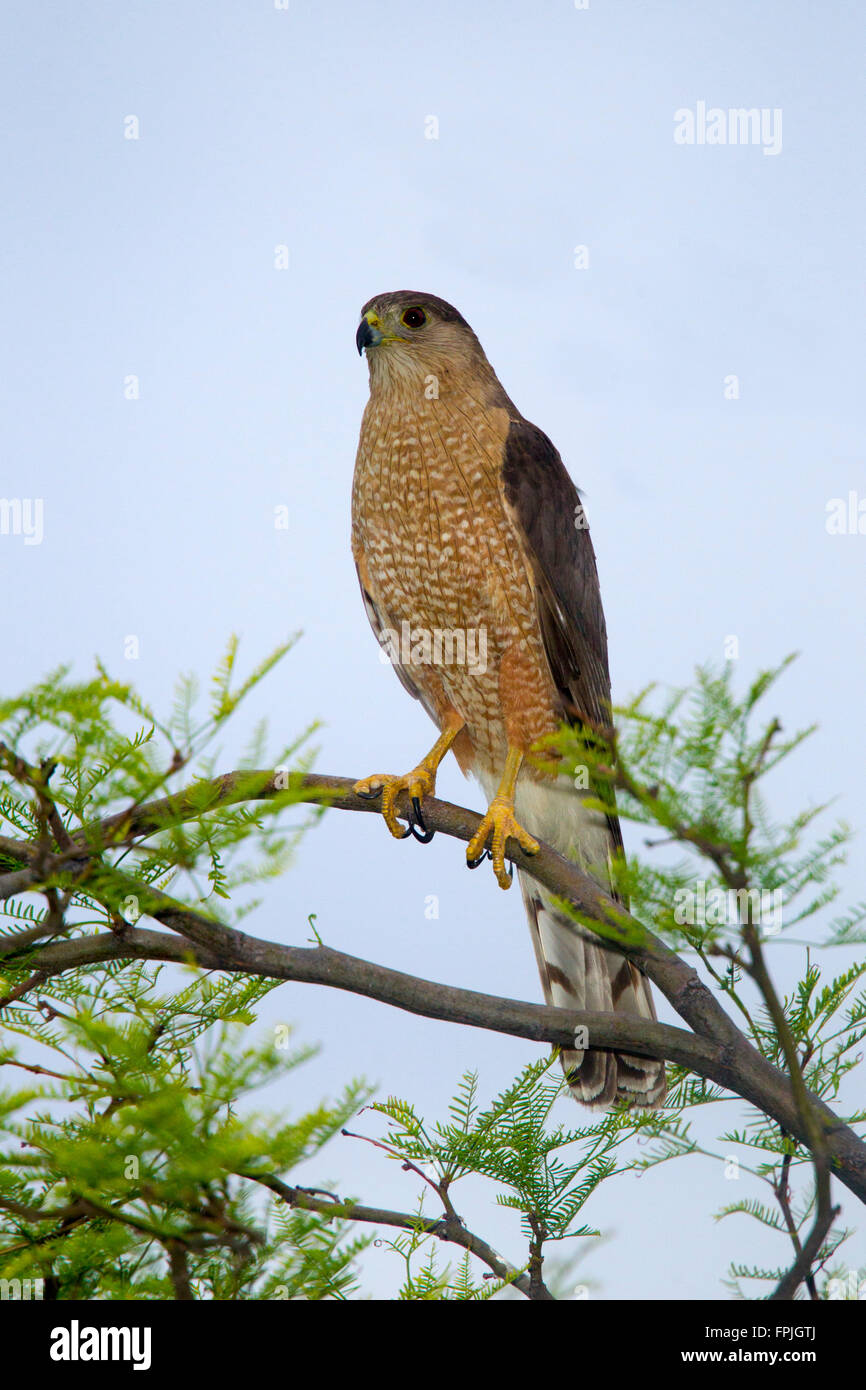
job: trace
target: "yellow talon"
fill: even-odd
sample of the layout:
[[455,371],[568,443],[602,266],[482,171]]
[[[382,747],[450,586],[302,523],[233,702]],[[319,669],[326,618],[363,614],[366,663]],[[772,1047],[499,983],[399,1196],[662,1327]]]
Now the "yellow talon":
[[[353,787],[355,794],[370,798],[381,790],[382,794],[381,812],[390,832],[395,838],[404,839],[410,831],[399,824],[394,805],[401,791],[407,791],[411,800],[416,801],[419,805],[425,796],[434,794],[438,767],[464,725],[463,719],[455,713],[447,718],[446,727],[431,750],[415,769],[404,775],[375,774],[356,782]],[[432,837],[433,832],[427,832],[421,821],[423,835],[415,835],[424,842]],[[416,812],[420,821],[420,814],[416,805]]]
[[381,813],[391,834],[398,839],[405,838],[407,832],[397,819],[395,809],[396,799],[403,790],[408,791],[410,798],[416,798],[421,801],[425,795],[432,795],[435,791],[435,772],[422,763],[406,775],[374,774],[354,784],[353,791],[358,795],[370,797],[381,789],[382,793]]
[[507,890],[511,884],[511,877],[505,868],[505,849],[507,840],[513,837],[527,854],[536,854],[540,848],[539,844],[518,822],[515,815],[514,795],[517,778],[524,755],[517,749],[509,748],[505,770],[498,792],[491,802],[481,824],[467,847],[466,856],[470,867],[475,867],[487,844],[492,831],[491,852],[494,872],[500,886]]
[[535,854],[539,849],[539,842],[526,832],[516,820],[513,801],[497,795],[491,803],[475,835],[467,847],[467,861],[477,860],[485,848],[492,830],[491,849],[494,873],[501,888],[508,889],[511,884],[511,878],[505,867],[505,848],[508,838],[515,838],[526,853]]

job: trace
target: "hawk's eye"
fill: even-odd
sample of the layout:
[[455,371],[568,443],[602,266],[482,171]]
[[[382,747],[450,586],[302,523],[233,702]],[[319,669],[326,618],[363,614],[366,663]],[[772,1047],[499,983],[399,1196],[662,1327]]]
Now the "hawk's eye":
[[427,320],[427,316],[424,310],[418,306],[414,306],[405,310],[402,316],[402,323],[408,327],[413,329],[417,329],[423,326]]

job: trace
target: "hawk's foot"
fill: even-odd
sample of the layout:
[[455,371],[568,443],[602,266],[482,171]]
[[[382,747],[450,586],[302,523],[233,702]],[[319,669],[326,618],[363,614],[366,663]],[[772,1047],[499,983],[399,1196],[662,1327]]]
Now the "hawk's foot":
[[[395,838],[402,839],[412,834],[424,844],[433,839],[433,832],[427,830],[422,817],[420,804],[424,796],[435,793],[436,766],[430,767],[426,759],[406,775],[374,774],[354,784],[353,792],[367,799],[372,799],[382,794],[382,815],[390,832]],[[413,807],[415,823],[404,827],[397,819],[395,804],[398,795],[404,791],[408,791]]]
[[539,843],[516,821],[513,798],[497,795],[491,802],[479,828],[467,847],[466,855],[469,866],[474,867],[480,862],[492,833],[490,849],[494,872],[501,888],[509,889],[513,875],[505,869],[505,846],[509,838],[515,839],[526,854],[533,855],[539,851]]
[[[383,816],[390,832],[395,838],[403,839],[411,834],[422,843],[429,843],[435,832],[427,830],[421,812],[421,802],[424,796],[434,794],[437,769],[464,725],[462,717],[453,710],[444,716],[445,728],[431,750],[413,770],[402,776],[375,774],[355,783],[353,789],[356,794],[367,799],[373,799],[381,793]],[[407,827],[402,826],[397,819],[395,808],[396,797],[403,791],[408,791],[412,804],[414,818]]]

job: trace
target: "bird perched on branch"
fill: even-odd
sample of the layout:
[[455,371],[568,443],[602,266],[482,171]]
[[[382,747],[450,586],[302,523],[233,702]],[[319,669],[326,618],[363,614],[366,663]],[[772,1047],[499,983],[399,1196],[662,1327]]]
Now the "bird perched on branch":
[[[548,436],[521,415],[501,385],[474,333],[457,309],[432,294],[400,291],[375,296],[364,306],[355,342],[369,364],[370,397],[363,416],[353,484],[352,547],[367,613],[405,688],[419,700],[441,732],[430,752],[406,775],[375,774],[355,785],[360,795],[381,796],[383,816],[393,836],[425,838],[423,798],[434,793],[437,768],[450,749],[463,771],[479,779],[490,804],[466,855],[473,868],[489,853],[499,885],[510,886],[504,851],[509,838],[527,857],[537,851],[540,836],[616,896],[610,865],[623,846],[614,805],[607,815],[585,804],[595,793],[578,789],[572,776],[548,774],[526,759],[534,744],[566,722],[580,729],[604,726],[611,720],[606,630],[592,545],[577,490]],[[545,889],[518,872],[545,997],[555,1006],[656,1018],[648,981],[629,960],[558,910]],[[664,1062],[594,1049],[590,1045],[561,1053],[573,1096],[588,1105],[603,1108],[621,1096],[642,1107],[660,1105],[665,1093]],[[396,797],[405,790],[415,811],[409,827],[396,819]]]

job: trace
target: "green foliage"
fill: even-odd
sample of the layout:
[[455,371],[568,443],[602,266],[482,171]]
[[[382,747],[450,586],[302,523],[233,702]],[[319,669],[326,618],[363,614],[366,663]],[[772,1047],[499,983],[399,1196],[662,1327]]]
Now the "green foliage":
[[[684,852],[676,861],[662,864],[634,858],[622,867],[620,884],[636,916],[667,936],[675,947],[706,955],[709,948],[737,941],[743,921],[760,921],[772,904],[773,920],[764,922],[764,936],[787,931],[823,910],[838,894],[831,875],[842,862],[851,831],[842,823],[805,843],[805,837],[827,806],[813,806],[777,823],[770,812],[762,784],[815,731],[812,727],[785,737],[776,717],[758,723],[760,707],[792,659],[760,674],[740,696],[735,690],[732,662],[717,671],[698,667],[695,686],[674,691],[660,700],[661,709],[650,708],[657,689],[650,686],[629,704],[616,710],[616,736],[588,741],[573,729],[544,742],[572,768],[587,767],[597,807],[603,810],[616,794],[620,817],[666,833],[647,846],[676,845]],[[866,918],[866,906],[851,911],[834,927],[834,937],[853,942]],[[768,895],[760,905],[754,896],[755,891]],[[695,901],[697,883],[704,885],[702,895]]]
[[[311,1050],[286,1053],[275,1040],[251,1049],[238,1041],[275,982],[132,961],[92,965],[62,973],[16,1000],[15,991],[28,982],[42,940],[29,941],[27,932],[72,938],[129,929],[148,907],[148,886],[186,888],[183,899],[195,908],[215,897],[225,905],[248,885],[280,874],[314,813],[287,832],[280,813],[299,802],[291,785],[265,802],[216,806],[207,785],[217,756],[211,747],[242,699],[290,648],[286,643],[232,690],[238,644],[233,640],[214,678],[210,714],[197,715],[195,679],[180,681],[171,717],[163,722],[133,692],[100,667],[92,680],[74,683],[63,668],[23,695],[0,702],[0,851],[4,870],[33,866],[32,850],[43,847],[68,864],[33,877],[45,900],[15,895],[2,899],[0,995],[13,996],[1,1013],[8,1043],[0,1050],[0,1068],[6,1076],[29,1075],[36,1084],[0,1094],[0,1279],[44,1278],[57,1298],[172,1299],[185,1286],[200,1298],[344,1298],[357,1292],[356,1258],[370,1241],[342,1217],[289,1207],[262,1183],[264,1178],[285,1181],[294,1167],[318,1154],[369,1094],[357,1081],[341,1097],[291,1122],[249,1111],[246,1098],[274,1080],[289,1081]],[[265,730],[259,727],[240,765],[239,796],[261,787]],[[308,733],[272,760],[271,767],[303,771],[309,765]],[[138,807],[165,794],[164,821],[130,833]],[[174,825],[172,787],[183,782],[187,820]],[[26,1046],[23,1061],[9,1045],[16,1034]],[[235,906],[237,920],[251,905]]]
[[[65,668],[0,707],[0,1014],[5,1031],[0,1075],[26,1084],[0,1093],[0,1279],[43,1277],[57,1298],[339,1299],[361,1297],[359,1265],[377,1215],[325,1189],[293,1187],[292,1170],[318,1156],[371,1095],[357,1080],[339,1097],[291,1120],[255,1111],[251,1097],[278,1079],[288,1084],[312,1052],[243,1041],[274,981],[127,958],[45,972],[43,950],[47,942],[126,933],[168,901],[222,928],[256,910],[252,887],[282,873],[321,808],[302,810],[296,774],[310,768],[310,731],[269,758],[264,726],[256,727],[230,786],[220,775],[219,736],[241,703],[292,645],[288,643],[239,680],[234,638],[211,681],[207,714],[200,713],[197,681],[184,677],[164,722],[100,666],[91,681],[72,681]],[[816,928],[836,894],[833,878],[849,834],[843,825],[817,835],[818,806],[776,823],[769,810],[765,779],[810,731],[783,738],[777,719],[755,723],[783,664],[736,694],[730,665],[653,706],[650,690],[620,712],[617,731],[564,731],[543,750],[550,766],[589,767],[591,804],[656,830],[665,855],[633,856],[615,871],[632,916],[620,919],[635,942],[649,929],[695,960],[756,1048],[838,1107],[866,1036],[866,962],[827,973],[814,962],[818,946],[862,943],[866,904],[827,924],[823,940],[799,941],[792,928]],[[812,1155],[761,1111],[680,1067],[669,1067],[669,1096],[662,1111],[614,1109],[587,1123],[568,1099],[554,1059],[535,1060],[493,1101],[481,1102],[476,1073],[466,1072],[444,1119],[427,1124],[410,1101],[391,1098],[370,1107],[386,1124],[376,1145],[422,1184],[415,1207],[384,1222],[378,1242],[398,1258],[397,1299],[471,1301],[568,1287],[549,1250],[593,1248],[592,1199],[603,1182],[699,1154],[746,1177],[749,1185],[718,1211],[718,1219],[749,1218],[793,1256],[816,1218]],[[480,1182],[499,1207],[512,1212],[521,1256],[509,1262],[464,1226],[453,1200]],[[817,1296],[846,1297],[832,1261],[847,1232],[828,1230],[810,1279]],[[762,955],[784,947],[803,951],[803,970],[788,994],[776,995]],[[786,1268],[735,1264],[729,1288],[781,1278]],[[452,1261],[443,1257],[443,1241],[462,1248]],[[719,1139],[703,1139],[712,1119]]]
[[[486,1282],[480,1282],[473,1276],[473,1263],[469,1251],[453,1266],[447,1262],[443,1265],[436,1239],[420,1229],[381,1239],[380,1244],[394,1253],[402,1262],[404,1274],[396,1296],[399,1301],[487,1301],[508,1286],[513,1281],[488,1278]],[[423,1220],[423,1203],[419,1203],[417,1216]]]
[[52,1006],[46,1018],[31,1027],[23,1004],[9,1010],[11,1028],[37,1038],[55,1059],[50,1066],[20,1062],[7,1052],[0,1059],[40,1078],[40,1084],[0,1100],[0,1278],[49,1278],[59,1298],[164,1299],[178,1296],[169,1266],[172,1251],[199,1297],[219,1299],[294,1297],[343,1297],[356,1287],[353,1261],[366,1242],[349,1237],[349,1223],[278,1207],[259,1179],[275,1175],[283,1180],[297,1165],[318,1154],[368,1096],[364,1086],[354,1082],[337,1101],[291,1121],[262,1115],[248,1106],[248,1098],[268,1083],[289,1078],[315,1051],[282,1052],[272,1039],[256,1047],[241,1045],[254,1005],[269,986],[218,977],[196,979],[172,996],[160,995],[155,987],[163,968],[138,965],[116,991],[89,977],[73,1014]]
[[[501,1291],[529,1269],[533,1251],[540,1255],[547,1242],[598,1237],[600,1232],[577,1220],[598,1186],[626,1166],[617,1165],[617,1149],[634,1135],[634,1117],[621,1107],[605,1114],[592,1124],[572,1128],[553,1118],[552,1109],[558,1101],[572,1114],[573,1108],[555,1056],[529,1064],[508,1088],[487,1105],[480,1105],[478,1074],[465,1072],[450,1104],[448,1119],[426,1123],[410,1102],[393,1097],[368,1107],[387,1121],[383,1137],[371,1141],[424,1182],[415,1211],[417,1229],[382,1242],[404,1261],[404,1281],[398,1296],[404,1299],[486,1299]],[[525,1265],[498,1279],[488,1275],[482,1284],[474,1281],[466,1255],[456,1267],[441,1261],[438,1246],[443,1234],[442,1222],[459,1221],[454,1205],[457,1184],[479,1176],[494,1186],[496,1204],[519,1213],[521,1231],[531,1253]],[[435,1214],[425,1206],[430,1194],[443,1210]]]
[[[606,1115],[600,1123],[573,1129],[551,1119],[552,1106],[567,1091],[560,1074],[549,1076],[556,1059],[544,1059],[527,1066],[517,1079],[485,1109],[480,1109],[477,1096],[478,1080],[476,1073],[466,1072],[450,1108],[451,1120],[426,1127],[409,1103],[393,1098],[370,1107],[388,1118],[386,1146],[393,1155],[433,1169],[436,1185],[450,1191],[461,1178],[481,1175],[498,1186],[497,1204],[519,1211],[524,1235],[530,1241],[541,1231],[545,1240],[599,1234],[588,1226],[573,1227],[576,1218],[598,1185],[617,1168],[613,1152],[621,1138],[623,1123],[631,1128],[622,1111]],[[563,1153],[578,1144],[582,1151],[564,1160]]]
[[[113,927],[124,913],[139,915],[147,900],[131,902],[130,880],[181,893],[195,907],[216,898],[227,904],[246,887],[281,875],[301,837],[320,812],[306,810],[301,824],[287,830],[281,813],[300,801],[287,773],[308,771],[312,756],[309,744],[312,728],[263,765],[265,730],[259,726],[239,762],[235,804],[215,806],[212,782],[220,751],[214,744],[243,699],[294,645],[285,643],[232,691],[237,644],[233,638],[214,678],[210,715],[197,714],[198,682],[191,676],[179,680],[170,717],[163,722],[128,685],[113,680],[101,665],[93,680],[72,682],[65,667],[23,695],[0,702],[0,838],[5,867],[23,867],[27,861],[14,855],[14,836],[33,844],[63,834],[92,851],[85,874],[70,853],[71,874],[45,874],[44,885],[72,889],[68,907],[80,926]],[[137,833],[133,818],[137,808],[168,792],[161,812],[166,828]],[[286,769],[285,790],[245,804],[278,769]],[[13,899],[0,902],[0,914],[19,923],[36,910]],[[193,810],[179,824],[171,789],[182,783],[184,806]],[[44,808],[50,797],[60,828],[47,826]],[[237,921],[251,906],[243,902],[233,910]],[[115,823],[108,833],[101,824],[109,815]],[[238,858],[241,848],[256,858]]]
[[[616,727],[589,739],[572,729],[546,741],[544,764],[588,769],[591,805],[604,811],[616,796],[620,817],[661,833],[644,841],[649,850],[665,850],[664,859],[633,855],[620,865],[615,879],[634,916],[683,954],[698,957],[711,985],[735,1007],[744,1033],[765,1058],[785,1071],[793,1051],[807,1086],[827,1102],[839,1102],[844,1078],[862,1063],[861,1043],[866,1034],[866,962],[859,960],[828,980],[812,957],[819,948],[863,942],[866,905],[860,904],[825,926],[822,940],[795,940],[793,929],[818,920],[838,895],[832,873],[842,862],[850,832],[842,823],[818,835],[814,823],[828,808],[816,805],[778,822],[772,817],[764,787],[768,776],[814,732],[809,728],[784,737],[778,718],[761,718],[762,706],[792,657],[776,668],[762,672],[738,695],[731,662],[718,671],[699,667],[695,685],[660,698],[652,686],[616,714]],[[770,1207],[753,1195],[726,1205],[717,1216],[746,1215],[787,1238],[804,1239],[815,1213],[815,1191],[807,1176],[813,1157],[765,1115],[749,1107],[746,1124],[721,1133],[719,1143],[748,1151],[736,1165],[772,1195]],[[640,1170],[694,1153],[711,1157],[727,1167],[733,1158],[697,1142],[692,1129],[698,1106],[743,1103],[679,1068],[669,1068],[670,1090],[665,1110],[641,1117],[639,1127],[648,1146],[634,1164]],[[780,1034],[764,991],[755,984],[753,940],[759,953],[788,946],[802,951],[802,975],[791,994],[780,998],[786,1033]],[[830,1259],[847,1232],[837,1230],[828,1237],[819,1255],[818,1266]],[[745,1274],[739,1265],[730,1272],[734,1290],[740,1277],[779,1279],[784,1270]],[[796,1170],[803,1170],[804,1186],[793,1197],[787,1186]],[[866,1119],[866,1109],[842,1116],[855,1127]]]

